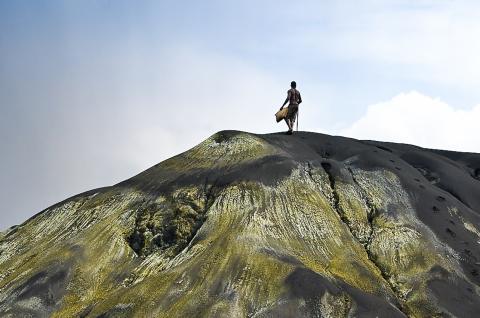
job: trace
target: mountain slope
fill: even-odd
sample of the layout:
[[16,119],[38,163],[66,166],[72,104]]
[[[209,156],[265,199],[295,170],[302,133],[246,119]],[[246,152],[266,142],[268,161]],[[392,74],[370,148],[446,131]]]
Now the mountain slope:
[[281,134],[257,135],[234,131],[221,131],[188,151],[161,163],[115,186],[90,191],[70,198],[49,208],[0,236],[0,316],[67,317],[187,317],[192,316],[247,317],[422,317],[443,316],[474,317],[480,310],[480,155],[423,149],[415,146],[367,141],[303,132],[288,136]]

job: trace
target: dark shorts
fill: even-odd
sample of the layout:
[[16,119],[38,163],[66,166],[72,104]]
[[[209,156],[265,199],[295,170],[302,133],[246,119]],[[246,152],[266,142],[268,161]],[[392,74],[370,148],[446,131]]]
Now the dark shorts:
[[286,119],[288,119],[294,121],[295,121],[298,110],[298,105],[296,104],[289,104],[288,109],[288,113]]

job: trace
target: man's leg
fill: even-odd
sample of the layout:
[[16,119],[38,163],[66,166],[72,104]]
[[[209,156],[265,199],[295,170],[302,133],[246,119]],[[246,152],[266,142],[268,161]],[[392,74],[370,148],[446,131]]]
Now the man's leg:
[[288,135],[291,135],[293,131],[293,127],[292,120],[290,119],[288,119],[288,124],[289,130],[287,132]]
[[[290,131],[293,131],[295,123],[297,119],[298,110],[298,106],[293,113],[290,121]],[[298,125],[297,128],[298,130]]]
[[285,121],[290,131],[291,129],[292,131],[292,126],[290,120],[291,119],[285,118]]

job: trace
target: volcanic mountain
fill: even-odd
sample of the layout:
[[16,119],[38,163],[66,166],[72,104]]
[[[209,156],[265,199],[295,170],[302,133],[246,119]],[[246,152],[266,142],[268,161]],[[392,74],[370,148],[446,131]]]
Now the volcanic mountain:
[[0,235],[0,317],[424,317],[479,317],[480,306],[480,154],[425,149],[410,145],[358,140],[307,132],[259,135],[235,131],[221,131],[188,151],[156,165],[132,178],[113,186],[85,192],[54,205]]

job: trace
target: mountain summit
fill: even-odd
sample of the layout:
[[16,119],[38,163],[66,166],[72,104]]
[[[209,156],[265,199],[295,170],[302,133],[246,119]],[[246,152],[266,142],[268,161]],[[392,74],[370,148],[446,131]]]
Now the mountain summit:
[[119,184],[82,193],[46,209],[20,225],[0,235],[0,317],[355,317],[476,317],[480,310],[480,154],[431,150],[409,145],[357,140],[300,131],[292,136],[281,134],[258,135],[235,131],[221,131],[188,151],[165,161]]

